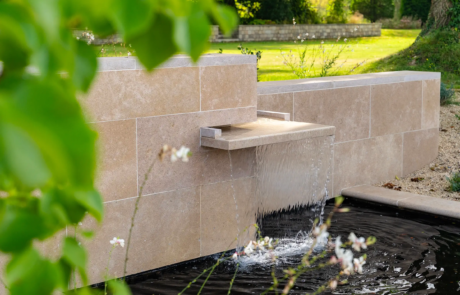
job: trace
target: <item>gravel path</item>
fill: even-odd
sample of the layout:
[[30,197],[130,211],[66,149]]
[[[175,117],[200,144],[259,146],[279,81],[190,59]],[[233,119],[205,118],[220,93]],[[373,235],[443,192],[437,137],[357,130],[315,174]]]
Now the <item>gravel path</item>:
[[413,173],[404,178],[390,180],[375,185],[377,186],[392,187],[395,189],[407,192],[460,201],[460,192],[449,192],[449,182],[445,179],[455,172],[460,171],[460,120],[454,115],[458,114],[460,117],[460,106],[451,105],[441,107],[440,121],[441,125],[439,154],[436,160],[424,168]]

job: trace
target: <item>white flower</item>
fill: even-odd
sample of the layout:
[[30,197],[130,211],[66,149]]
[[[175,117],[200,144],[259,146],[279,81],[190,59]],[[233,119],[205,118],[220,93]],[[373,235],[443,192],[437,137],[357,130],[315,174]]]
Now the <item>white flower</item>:
[[127,52],[129,53],[126,55],[131,56],[131,52]]
[[362,249],[367,249],[367,247],[366,242],[364,237],[358,238],[352,231],[349,236],[348,238],[351,243],[352,243],[352,247],[354,250],[359,252]]
[[328,238],[329,237],[329,233],[324,229],[320,227],[315,227],[315,228],[312,233],[313,233],[314,236],[318,238],[317,239],[318,241],[322,241]]
[[76,37],[77,40],[80,40],[80,37]]
[[171,153],[171,161],[174,162],[175,162],[179,159],[180,159],[184,162],[188,162],[189,160],[190,149],[184,146],[183,146],[178,150],[177,150],[174,148],[172,148]]
[[115,237],[110,241],[110,245],[111,244],[115,246],[120,245],[122,247],[124,247],[124,243],[125,243],[124,239],[120,239],[116,237]]
[[336,238],[335,245],[335,253],[337,257],[341,264],[342,268],[343,269],[345,273],[349,274],[353,273],[354,268],[353,261],[353,254],[351,250],[346,250],[340,247],[342,246],[340,235]]
[[257,248],[258,246],[259,250],[264,251],[265,249],[264,247],[265,243],[264,241],[260,241],[257,243]]
[[307,33],[304,35],[308,36],[310,34]]
[[315,35],[313,35],[312,38],[315,38]]
[[337,280],[331,280],[329,283],[329,287],[331,290],[335,290],[336,289],[338,284]]
[[249,256],[254,252],[254,248],[253,241],[250,241],[248,245],[245,247],[244,252],[245,254]]
[[232,255],[232,259],[235,260],[239,259],[238,258],[238,253],[236,252]]
[[362,274],[363,270],[362,266],[363,266],[366,262],[363,257],[358,258],[360,259],[353,259],[354,269],[356,273]]
[[345,38],[344,41],[347,42],[347,38]]

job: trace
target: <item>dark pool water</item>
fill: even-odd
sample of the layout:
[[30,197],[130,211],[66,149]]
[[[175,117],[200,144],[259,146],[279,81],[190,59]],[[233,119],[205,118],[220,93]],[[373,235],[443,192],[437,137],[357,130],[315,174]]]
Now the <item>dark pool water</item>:
[[[377,243],[365,251],[368,257],[363,274],[350,277],[348,284],[339,287],[336,291],[322,293],[325,294],[460,294],[459,280],[460,256],[460,223],[431,216],[398,210],[382,206],[358,203],[347,200],[345,205],[352,211],[335,215],[330,233],[334,237],[339,235],[346,239],[351,230],[359,236],[377,236]],[[302,241],[301,231],[309,230],[313,218],[319,212],[312,212],[310,208],[303,208],[280,214],[274,214],[259,221],[264,235],[281,238],[286,244],[294,247],[283,252],[275,268],[278,277],[283,276],[283,270],[291,266],[298,266],[302,255],[295,245],[304,246],[309,240]],[[153,294],[177,294],[205,269],[213,265],[219,255],[181,264],[139,276],[130,278],[130,287],[134,295]],[[233,285],[231,294],[260,294],[272,284],[271,272],[274,265],[267,261],[254,259],[255,261],[243,261]],[[235,272],[235,262],[227,262],[218,267],[203,289],[202,294],[227,294],[230,282]],[[290,294],[303,294],[315,291],[320,286],[337,274],[338,268],[329,268],[305,274],[301,277]],[[201,277],[183,294],[197,294],[205,277]],[[332,203],[325,206],[325,215],[333,208]]]

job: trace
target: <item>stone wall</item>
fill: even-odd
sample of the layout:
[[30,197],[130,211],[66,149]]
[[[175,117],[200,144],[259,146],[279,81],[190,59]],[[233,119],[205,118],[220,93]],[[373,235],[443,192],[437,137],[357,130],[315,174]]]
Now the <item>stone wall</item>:
[[[307,39],[334,39],[340,36],[343,38],[381,36],[381,23],[374,23],[372,24],[336,24],[314,25],[240,25],[238,28],[238,38],[241,42],[264,41],[289,41],[296,40],[299,35]],[[119,43],[123,40],[117,35],[112,35],[105,38],[95,38],[91,43],[97,45]],[[211,26],[211,35],[209,41],[215,43],[222,42],[218,26]],[[86,40],[85,31],[75,30],[73,36]],[[308,36],[304,35],[308,32]]]
[[[381,36],[381,23],[375,23],[371,24],[336,24],[314,25],[240,25],[238,29],[238,37],[241,42],[264,41],[289,41],[296,40],[299,35],[307,39],[334,39],[339,37],[344,38],[360,37]],[[213,34],[211,38],[212,42],[219,42],[218,30],[213,29]]]
[[[91,284],[102,281],[110,247],[109,240],[114,237],[127,238],[135,202],[142,186],[142,199],[134,227],[127,274],[133,274],[227,250],[229,245],[236,247],[234,241],[238,233],[255,222],[255,214],[247,215],[237,211],[231,188],[235,187],[239,210],[251,210],[253,199],[255,147],[231,152],[233,175],[231,169],[228,151],[200,147],[200,127],[216,126],[256,121],[257,85],[256,58],[252,56],[232,55],[204,55],[196,65],[186,56],[176,56],[163,65],[153,73],[146,73],[135,58],[99,58],[99,72],[87,96],[80,99],[91,126],[100,133],[99,149],[100,153],[96,183],[104,199],[105,218],[101,226],[92,220],[83,221],[82,228],[96,230],[95,239],[85,242],[89,255],[89,272]],[[165,143],[178,148],[183,145],[189,147],[193,155],[189,163],[164,161],[160,162],[156,157]],[[125,250],[116,248],[113,254],[110,267],[110,276],[121,277]],[[150,166],[155,161],[152,171],[144,185],[144,180]],[[235,218],[237,214],[248,218],[241,218],[238,224]]]
[[292,120],[336,126],[334,153],[333,188],[332,196],[339,195],[343,189],[360,185],[373,184],[409,174],[427,165],[437,157],[439,138],[440,90],[440,73],[406,71],[347,76],[258,83],[258,110],[289,112]]

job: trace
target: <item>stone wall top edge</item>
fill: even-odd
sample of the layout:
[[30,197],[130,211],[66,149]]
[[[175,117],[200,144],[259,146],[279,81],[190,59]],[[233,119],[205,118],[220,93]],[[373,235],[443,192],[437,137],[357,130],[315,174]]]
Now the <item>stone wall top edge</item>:
[[[201,56],[197,63],[194,63],[187,55],[178,55],[174,56],[157,68],[168,68],[191,67],[218,66],[231,65],[256,64],[257,60],[256,56],[249,55],[229,54],[206,54]],[[140,70],[144,68],[136,57],[102,57],[98,59],[98,71],[100,72],[104,71],[127,70]]]
[[[381,26],[381,23],[373,23],[369,24],[296,24],[295,27],[299,27],[300,26],[305,27],[309,26],[310,27],[322,27],[320,26],[327,27],[340,27],[344,26],[349,27],[356,27],[356,26],[360,27],[364,27]],[[239,28],[264,27],[287,27],[289,26],[294,27],[294,25],[288,24],[268,24],[266,25],[239,25]]]
[[258,82],[258,85],[257,89],[258,95],[284,93],[332,89],[335,88],[354,87],[376,85],[396,83],[415,81],[432,80],[436,80],[441,78],[441,73],[436,72],[399,71],[401,72],[384,72],[380,73],[364,74],[345,76],[340,76],[317,78],[293,80],[262,82]]

